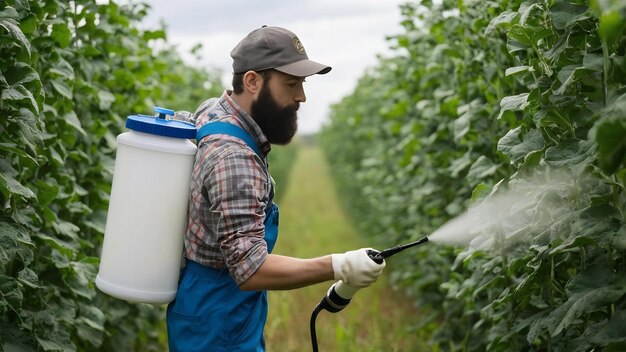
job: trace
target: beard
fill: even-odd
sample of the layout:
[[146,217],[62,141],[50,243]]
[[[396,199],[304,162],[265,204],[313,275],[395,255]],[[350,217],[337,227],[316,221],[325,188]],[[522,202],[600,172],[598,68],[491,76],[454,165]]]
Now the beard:
[[253,101],[251,107],[251,115],[263,132],[271,144],[285,145],[291,142],[297,130],[297,111],[299,108],[299,103],[295,103],[284,107],[279,106],[274,98],[268,85],[269,79],[264,82],[257,100]]

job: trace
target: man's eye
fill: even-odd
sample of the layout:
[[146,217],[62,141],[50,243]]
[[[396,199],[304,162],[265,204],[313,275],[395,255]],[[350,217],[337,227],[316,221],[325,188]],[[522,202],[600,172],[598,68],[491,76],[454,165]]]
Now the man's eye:
[[300,82],[296,81],[291,81],[287,82],[287,85],[293,87],[297,86],[299,83],[301,84],[303,84],[307,81],[304,80],[302,81],[301,82],[301,83]]

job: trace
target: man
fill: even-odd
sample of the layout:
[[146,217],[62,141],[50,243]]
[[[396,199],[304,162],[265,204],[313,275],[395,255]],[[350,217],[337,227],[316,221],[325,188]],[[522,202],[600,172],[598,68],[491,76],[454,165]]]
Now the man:
[[266,160],[272,144],[288,144],[297,130],[297,109],[306,99],[303,87],[305,77],[329,72],[331,67],[309,60],[302,44],[295,34],[283,28],[264,26],[251,32],[230,52],[233,59],[233,90],[224,92],[221,98],[208,100],[200,106],[194,115],[196,125],[199,129],[197,139],[198,147],[191,185],[188,226],[185,236],[185,265],[182,271],[176,298],[168,307],[167,318],[170,351],[265,351],[263,332],[267,313],[267,290],[293,289],[338,278],[355,287],[365,287],[373,283],[382,272],[385,264],[377,264],[367,256],[366,249],[308,259],[302,259],[270,254],[278,236],[278,208],[273,202],[274,188]]

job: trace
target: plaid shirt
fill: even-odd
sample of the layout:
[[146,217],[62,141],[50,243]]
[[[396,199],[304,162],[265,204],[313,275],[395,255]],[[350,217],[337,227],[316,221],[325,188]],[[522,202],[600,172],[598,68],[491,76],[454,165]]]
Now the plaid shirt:
[[[261,265],[268,254],[264,234],[265,209],[272,204],[272,179],[269,173],[266,157],[262,159],[240,139],[226,135],[209,135],[198,142],[198,148],[192,177],[188,216],[188,225],[184,240],[186,257],[205,266],[220,269],[227,267],[231,276],[239,284],[245,282]],[[255,121],[232,100],[230,91],[225,91],[219,100],[214,98],[206,101],[201,105],[191,118],[199,128],[210,121],[222,121],[237,125],[250,134],[257,142],[264,156],[268,154],[271,148],[267,139]]]

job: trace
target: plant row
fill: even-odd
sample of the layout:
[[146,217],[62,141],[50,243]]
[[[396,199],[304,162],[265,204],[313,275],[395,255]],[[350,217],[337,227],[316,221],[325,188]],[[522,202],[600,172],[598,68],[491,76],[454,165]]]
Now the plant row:
[[389,40],[394,54],[383,58],[362,77],[354,92],[332,107],[331,122],[320,136],[347,206],[358,223],[382,248],[414,240],[434,232],[449,220],[505,194],[518,193],[506,210],[505,222],[475,235],[490,237],[489,244],[472,242],[468,247],[427,245],[389,259],[394,282],[415,298],[415,304],[425,313],[410,324],[420,332],[429,334],[434,351],[614,351],[626,349],[626,228],[624,220],[626,201],[626,36],[626,1],[442,1],[409,2],[401,6],[403,31]]
[[[150,114],[155,105],[191,111],[206,97],[220,95],[222,88],[216,74],[189,67],[167,43],[164,29],[150,30],[140,29],[140,23],[150,8],[143,4],[118,5],[113,0],[104,3],[93,0],[60,1],[56,0],[0,0],[0,205],[0,350],[15,351],[94,351],[163,350],[163,307],[129,303],[108,297],[96,290],[94,283],[106,219],[116,148],[116,136],[124,130],[125,116],[138,113]],[[157,51],[153,42],[163,49]]]

